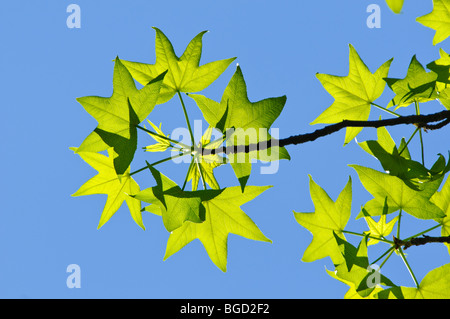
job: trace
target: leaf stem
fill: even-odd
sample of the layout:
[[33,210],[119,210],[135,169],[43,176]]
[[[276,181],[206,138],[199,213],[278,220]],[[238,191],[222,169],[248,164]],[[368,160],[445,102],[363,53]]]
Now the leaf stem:
[[[368,238],[369,238],[381,241],[386,243],[393,244],[394,244],[394,242],[383,238],[372,236],[369,235]],[[351,231],[346,230],[342,230],[342,233],[345,233],[354,235],[362,237],[364,237],[367,235],[365,234],[359,233]]]
[[382,259],[385,255],[389,254],[385,259],[380,266],[380,268],[384,265],[394,251],[394,249],[395,248],[391,247],[386,251],[372,263],[370,264],[377,264],[375,263]]
[[206,183],[202,169],[201,164],[200,166],[197,160],[195,160],[195,164],[196,164],[198,170],[199,170],[202,181],[203,187],[205,191],[207,188]]
[[177,93],[179,97],[183,110],[186,121],[190,135],[192,144],[192,145],[195,149],[195,141],[194,137],[190,123],[187,112],[184,102],[181,95],[179,91],[177,91]]
[[194,165],[194,158],[192,155],[191,159],[192,158],[188,169],[187,172],[182,188],[182,190],[183,192],[185,188],[188,180],[189,174],[193,165]]
[[400,247],[398,250],[400,254],[402,259],[406,266],[417,288],[419,288],[419,284],[412,270],[412,269],[407,261],[407,260],[404,254],[402,249]]
[[136,125],[137,128],[159,138],[166,140],[172,143],[180,146],[185,149],[191,149],[191,147],[183,143],[169,138],[163,135],[156,133],[145,128],[140,126],[141,125]]
[[421,128],[417,127],[406,143],[402,149],[400,150],[398,155],[401,155],[403,151],[407,148],[412,139],[415,135],[420,129]]
[[[172,159],[173,159],[187,155],[189,154],[187,153],[181,153],[183,154],[178,154],[174,156],[171,156],[155,162],[149,165],[153,166],[166,162]],[[146,166],[130,173],[129,176],[135,175],[136,174],[149,168]]]
[[392,115],[399,117],[400,117],[402,116],[397,113],[390,110],[375,103],[371,102],[372,105]]

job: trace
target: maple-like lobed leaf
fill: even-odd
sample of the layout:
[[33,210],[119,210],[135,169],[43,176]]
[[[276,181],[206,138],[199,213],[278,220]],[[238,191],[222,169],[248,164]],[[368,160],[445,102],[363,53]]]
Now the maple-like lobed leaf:
[[387,106],[389,107],[395,106],[395,110],[401,107],[405,107],[416,102],[426,102],[434,100],[438,98],[436,87],[436,81],[439,75],[434,72],[427,72],[422,65],[417,59],[414,54],[409,65],[406,77],[403,79],[389,78],[385,78],[386,82],[396,95]]
[[198,223],[202,223],[205,219],[205,215],[204,208],[202,204],[206,194],[211,194],[213,193],[188,192],[181,189],[176,183],[147,163],[148,167],[152,174],[157,184],[156,186],[148,188],[133,194],[133,197],[144,202],[152,204],[158,207],[157,212],[161,214],[164,225],[167,231],[171,232],[180,227],[187,221]]
[[[325,89],[333,96],[335,100],[332,105],[319,115],[311,124],[328,124],[337,123],[346,120],[361,120],[366,121],[369,117],[372,103],[381,96],[386,85],[383,79],[387,77],[392,59],[384,63],[373,75],[364,63],[357,52],[351,44],[349,46],[349,72],[347,76],[338,76],[318,73],[316,76],[322,84]],[[352,140],[361,132],[362,128],[347,128],[344,144],[348,144]]]
[[[394,217],[392,220],[387,223],[386,220],[386,215],[388,211],[387,207],[382,211],[384,212],[377,223],[368,212],[363,208],[362,211],[366,222],[370,230],[364,233],[370,234],[371,237],[385,238],[390,235],[399,217],[399,216]],[[370,238],[367,244],[370,246],[376,244],[380,241],[374,238]]]
[[445,216],[442,210],[431,202],[430,203],[429,197],[423,194],[419,191],[415,191],[405,184],[400,178],[374,170],[370,168],[364,167],[357,165],[348,165],[354,168],[358,175],[361,182],[367,191],[375,197],[364,205],[365,209],[373,216],[382,214],[386,204],[388,207],[388,214],[401,209],[405,212],[419,219],[432,219],[441,218]]
[[165,73],[160,74],[152,81],[139,90],[136,87],[133,79],[119,58],[116,58],[114,67],[113,86],[113,93],[111,97],[86,96],[77,99],[87,112],[97,120],[98,124],[96,128],[82,143],[76,152],[100,152],[112,147],[116,155],[114,158],[114,166],[118,175],[123,174],[129,167],[133,159],[137,146],[137,131],[136,126],[146,118],[151,112],[156,104],[160,89]]
[[408,148],[403,138],[398,148],[390,135],[388,131],[384,126],[377,129],[378,140],[371,140],[358,143],[360,147],[379,161],[384,171],[390,175],[400,178],[406,185],[415,190],[420,192],[424,197],[429,197],[439,188],[444,176],[450,169],[450,163],[446,163],[445,159],[441,154],[431,169],[427,169],[422,163],[412,160]]
[[344,239],[346,239],[342,232],[347,224],[351,214],[352,190],[352,183],[350,177],[348,182],[338,197],[335,203],[322,188],[314,182],[310,176],[310,193],[315,209],[315,213],[304,213],[294,212],[294,217],[299,224],[309,230],[313,234],[313,239],[303,254],[302,261],[309,262],[324,258],[329,256],[335,265],[343,263],[343,258],[335,239],[334,234]]
[[373,291],[379,291],[380,286],[395,287],[397,286],[395,284],[382,274],[378,273],[376,277],[378,282],[372,282],[374,276],[373,271],[378,271],[374,269],[371,269],[368,256],[368,252],[367,235],[363,238],[357,247],[354,246],[334,233],[335,240],[344,259],[342,263],[335,266],[333,277],[349,285],[360,297],[365,298],[373,295]]
[[129,169],[119,178],[114,167],[114,153],[112,149],[108,149],[108,157],[100,153],[88,152],[77,152],[77,148],[70,148],[75,152],[88,164],[97,170],[98,174],[90,179],[77,190],[72,196],[81,196],[97,194],[104,194],[108,195],[98,226],[100,228],[115,214],[125,201],[130,211],[132,218],[145,231],[145,227],[142,220],[141,207],[140,201],[129,196],[140,191],[139,186],[129,174]]
[[[194,153],[187,177],[187,181],[191,181],[192,189],[195,192],[198,188],[199,180],[203,179],[207,186],[208,185],[213,189],[220,189],[219,183],[217,181],[214,175],[214,169],[226,163],[226,159],[216,154],[214,155],[205,155],[201,152],[197,151]],[[220,139],[216,142],[211,142],[211,139],[213,128],[210,126],[205,132],[200,141],[198,147],[200,150],[203,146],[207,149],[214,149],[215,146],[219,146]]]
[[[222,96],[220,103],[199,94],[188,94],[194,100],[201,111],[205,119],[211,127],[216,128],[224,134],[227,134],[226,146],[241,146],[263,142],[271,140],[269,129],[280,114],[283,109],[286,102],[286,96],[269,98],[255,102],[251,102],[248,97],[247,88],[242,71],[240,66],[238,65]],[[252,151],[247,153],[241,152],[229,154],[229,161],[241,186],[243,191],[250,175],[253,161],[258,159],[264,161],[271,161],[283,159],[290,159],[289,152],[283,147],[274,146],[263,151]]]
[[425,26],[435,30],[435,35],[433,39],[433,46],[443,41],[450,36],[450,0],[433,0],[433,11],[423,16],[417,18],[416,21],[424,25]]
[[199,239],[206,250],[212,262],[221,270],[226,272],[227,268],[227,263],[228,247],[227,249],[228,236],[230,233],[254,240],[266,242],[272,242],[261,231],[253,221],[242,210],[240,206],[252,200],[272,186],[247,186],[242,193],[240,187],[231,187],[220,190],[218,195],[202,201],[205,211],[205,220],[201,223],[186,222],[180,227],[172,231],[168,240],[164,260],[170,257],[195,239]]
[[[167,150],[171,145],[170,141],[167,140],[153,134],[148,133],[148,135],[154,139],[157,143],[150,145],[145,147],[145,151],[150,152],[163,152]],[[169,135],[165,135],[162,130],[161,127],[162,123],[160,123],[159,127],[157,126],[149,120],[147,120],[147,121],[158,135],[168,137],[169,139]],[[144,127],[146,129],[145,124]]]
[[170,41],[164,33],[160,29],[153,27],[156,33],[155,44],[156,59],[155,64],[150,64],[128,61],[122,61],[130,72],[134,79],[143,85],[145,85],[151,81],[159,74],[168,69],[167,74],[163,82],[160,95],[157,104],[162,104],[168,101],[178,92],[198,92],[203,90],[213,83],[226,69],[236,58],[232,58],[211,62],[200,66],[200,61],[202,50],[202,40],[203,36],[207,31],[201,32],[191,40],[182,56],[178,58]]

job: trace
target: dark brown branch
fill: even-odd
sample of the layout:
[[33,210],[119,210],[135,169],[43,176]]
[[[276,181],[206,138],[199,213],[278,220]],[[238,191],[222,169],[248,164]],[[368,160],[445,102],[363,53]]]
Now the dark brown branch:
[[[204,155],[224,153],[227,154],[244,152],[247,153],[253,151],[265,150],[273,146],[280,146],[295,145],[313,141],[317,139],[337,132],[344,128],[353,127],[369,127],[376,128],[406,124],[412,124],[425,130],[434,130],[439,129],[450,123],[450,111],[447,110],[436,113],[425,115],[417,115],[403,116],[396,118],[387,119],[383,120],[365,121],[345,120],[341,122],[327,126],[310,133],[301,134],[278,140],[274,139],[264,142],[242,146],[236,146],[222,147],[214,149],[202,149]],[[437,122],[437,124],[429,124]]]
[[419,237],[413,238],[407,241],[403,241],[394,237],[394,248],[397,249],[403,246],[405,250],[410,247],[413,246],[417,246],[424,245],[428,243],[449,243],[450,245],[450,236],[436,237],[434,237],[423,235],[423,237]]

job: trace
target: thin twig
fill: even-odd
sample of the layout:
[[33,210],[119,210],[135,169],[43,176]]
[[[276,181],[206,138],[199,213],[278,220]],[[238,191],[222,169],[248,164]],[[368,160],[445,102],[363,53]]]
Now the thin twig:
[[449,243],[450,245],[450,236],[434,237],[423,235],[423,237],[418,237],[412,238],[408,240],[401,240],[394,237],[395,247],[403,247],[405,251],[408,248],[412,246],[417,246],[424,245],[428,243]]
[[[229,154],[233,153],[257,151],[267,149],[276,146],[282,147],[289,145],[295,145],[313,141],[321,137],[323,137],[339,131],[344,128],[353,127],[369,127],[376,128],[406,124],[412,124],[425,130],[432,130],[439,129],[450,123],[450,111],[448,110],[426,115],[413,115],[381,120],[365,121],[347,120],[327,126],[310,133],[301,134],[278,140],[276,139],[271,140],[248,145],[220,147],[215,149],[210,149],[202,148],[201,150],[204,155],[212,155],[222,153]],[[438,122],[437,124],[429,124]]]

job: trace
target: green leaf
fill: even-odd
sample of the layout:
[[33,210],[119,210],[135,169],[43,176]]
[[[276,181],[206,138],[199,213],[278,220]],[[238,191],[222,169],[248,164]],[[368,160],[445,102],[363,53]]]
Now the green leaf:
[[[388,207],[386,206],[378,222],[376,222],[364,208],[362,210],[364,217],[369,229],[366,233],[371,235],[372,237],[385,238],[392,232],[394,226],[398,220],[399,216],[394,217],[388,224],[386,221],[386,215],[388,211]],[[368,245],[372,245],[377,244],[380,240],[369,238]]]
[[[431,202],[432,202],[442,210],[446,216],[436,220],[442,224],[441,231],[441,236],[450,236],[450,178],[447,178],[447,180],[440,191],[436,192],[431,198]],[[450,244],[446,243],[445,244],[447,247],[450,255]]]
[[157,99],[164,75],[164,73],[159,75],[151,82],[139,90],[136,87],[131,75],[118,58],[116,58],[115,62],[113,82],[113,92],[112,96],[108,98],[95,96],[89,96],[76,99],[84,108],[89,113],[97,120],[98,124],[97,128],[85,139],[76,152],[100,152],[112,147],[117,155],[114,159],[114,167],[118,175],[122,174],[127,170],[131,163],[137,146],[137,131],[136,126],[146,118],[154,108]]
[[340,194],[335,203],[322,188],[314,182],[310,176],[310,193],[315,209],[315,213],[300,213],[294,212],[294,216],[297,222],[311,232],[313,236],[313,240],[303,254],[302,261],[307,262],[311,262],[329,256],[332,260],[334,264],[340,264],[344,261],[335,239],[334,233],[343,239],[346,239],[342,233],[351,215],[352,189],[352,183],[350,178],[345,187]]
[[434,4],[432,12],[423,16],[417,18],[416,21],[420,23],[429,28],[436,30],[435,35],[433,39],[433,46],[445,40],[450,34],[450,5],[448,0],[433,0],[433,4]]
[[[225,159],[218,155],[204,155],[199,151],[195,151],[193,155],[192,163],[189,168],[188,176],[187,177],[187,181],[192,181],[192,190],[195,191],[197,190],[200,179],[204,178],[205,183],[213,189],[219,189],[220,187],[214,175],[213,170],[217,167],[223,164]],[[213,128],[209,127],[203,135],[199,144],[199,148],[204,147],[208,149],[214,148],[220,146],[215,143],[211,143],[211,137]]]
[[108,157],[98,153],[88,152],[77,152],[77,148],[70,148],[75,152],[88,164],[98,171],[98,174],[90,179],[77,190],[72,196],[81,196],[97,194],[107,194],[108,196],[99,223],[98,228],[100,228],[112,217],[125,201],[130,211],[133,220],[143,229],[145,229],[142,219],[140,201],[129,196],[140,191],[139,186],[129,174],[129,169],[124,173],[120,179],[116,173],[114,167],[114,153],[112,149],[108,149]]
[[386,82],[396,95],[387,106],[389,107],[396,106],[396,109],[407,106],[415,102],[426,102],[437,99],[438,97],[436,90],[436,82],[438,75],[434,72],[427,72],[414,55],[409,65],[406,77],[404,79],[388,78],[385,79]]
[[387,3],[389,7],[394,13],[399,14],[401,12],[404,2],[404,0],[386,0]]
[[378,298],[382,299],[386,299],[390,298],[395,299],[450,299],[450,264],[446,264],[430,271],[422,280],[419,285],[419,288],[407,287],[397,287],[388,289],[378,293]]
[[[383,78],[387,77],[392,59],[386,62],[373,74],[364,63],[352,45],[350,45],[350,50],[349,75],[344,77],[325,74],[318,74],[316,75],[324,87],[335,99],[332,105],[316,118],[311,124],[317,124],[321,123],[326,124],[337,123],[346,120],[368,120],[372,103],[381,96],[386,85]],[[347,128],[345,139],[345,145],[358,135],[362,128]]]
[[422,195],[420,191],[416,191],[407,186],[400,178],[383,173],[377,171],[369,168],[356,165],[348,165],[355,169],[359,176],[361,182],[368,192],[372,194],[375,198],[366,203],[365,208],[372,216],[382,214],[385,203],[388,205],[388,213],[394,212],[400,209],[413,216],[420,219],[432,219],[441,218],[445,216],[441,209],[429,201],[429,198]]
[[168,241],[164,259],[166,259],[181,249],[195,239],[199,239],[205,248],[210,258],[217,267],[225,272],[227,267],[227,242],[228,234],[232,233],[250,239],[268,242],[271,242],[259,229],[255,223],[239,208],[243,204],[252,200],[270,187],[247,186],[243,193],[239,187],[232,187],[223,189],[219,195],[209,200],[202,201],[202,204],[205,208],[205,221],[201,224],[186,222],[182,226],[171,233]]
[[[148,133],[148,135],[154,139],[157,143],[150,145],[145,147],[145,151],[150,152],[163,152],[167,150],[171,145],[170,141],[167,140],[153,134]],[[165,136],[165,137],[169,138],[169,135],[166,135],[162,132],[161,127],[162,123],[160,123],[159,127],[154,124],[149,120],[147,120],[157,134],[161,136]],[[146,129],[145,124],[144,127]]]
[[137,193],[133,194],[136,199],[155,205],[160,208],[156,212],[160,211],[165,228],[170,232],[182,226],[184,222],[189,221],[196,223],[202,223],[205,219],[205,210],[201,203],[202,199],[198,192],[185,192],[174,182],[147,163],[150,170],[158,185],[145,189]]
[[127,61],[122,61],[135,79],[140,83],[145,85],[151,81],[159,74],[168,70],[167,76],[165,77],[159,98],[157,104],[161,104],[166,102],[174,96],[176,92],[198,92],[204,89],[214,82],[226,69],[235,58],[226,59],[208,63],[203,65],[199,66],[202,50],[202,41],[203,35],[208,31],[203,31],[193,38],[180,58],[178,58],[170,41],[162,31],[155,27],[152,28],[156,31],[155,47],[156,55],[156,60],[155,64],[149,64]]
[[362,297],[367,297],[372,294],[375,289],[381,285],[390,287],[395,286],[388,278],[378,272],[373,274],[373,270],[370,265],[367,253],[367,237],[364,237],[357,248],[351,244],[335,234],[334,235],[338,246],[344,258],[344,262],[336,266],[333,277],[347,284],[352,288]]
[[[221,99],[220,103],[200,95],[189,94],[195,101],[209,125],[218,129],[224,134],[228,133],[226,142],[227,146],[246,145],[269,141],[271,137],[268,131],[276,119],[280,114],[286,102],[286,96],[265,99],[257,102],[249,102],[246,84],[240,67],[238,65],[236,71],[227,86]],[[286,149],[275,146],[263,151],[252,151],[248,153],[241,152],[236,154],[229,154],[230,162],[242,188],[244,188],[251,172],[251,166],[252,160],[257,159],[264,161],[271,161],[283,159],[291,159]]]
[[[398,148],[395,144],[386,128],[382,127],[377,129],[378,137],[377,141],[370,140],[358,143],[361,148],[379,160],[385,172],[393,176],[399,177],[410,187],[415,190],[421,191],[423,195],[429,194],[428,198],[434,193],[439,186],[445,173],[450,170],[450,166],[446,165],[445,158],[440,154],[432,169],[428,169],[418,162],[411,160],[409,152],[403,139]],[[402,149],[401,155],[398,149]]]

